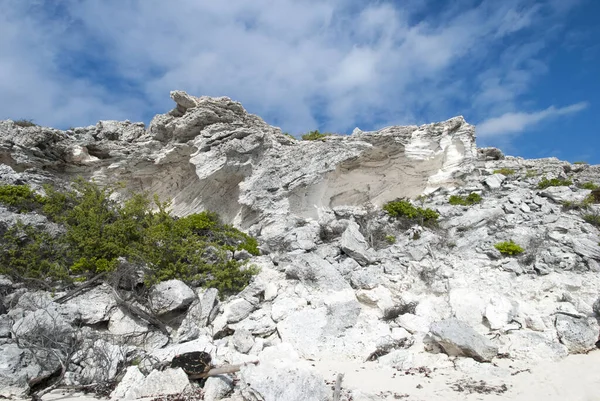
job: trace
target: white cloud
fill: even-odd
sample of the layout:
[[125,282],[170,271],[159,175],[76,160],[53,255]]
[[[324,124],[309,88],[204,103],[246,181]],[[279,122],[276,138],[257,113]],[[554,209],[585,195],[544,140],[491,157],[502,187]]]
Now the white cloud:
[[588,107],[587,102],[581,102],[566,107],[558,108],[552,106],[544,110],[529,113],[521,112],[516,112],[506,113],[498,117],[491,118],[478,124],[476,130],[478,137],[486,138],[497,136],[503,136],[520,133],[524,131],[528,128],[545,120],[564,115],[580,112]]
[[505,45],[508,36],[529,28],[549,26],[558,15],[553,1],[546,3],[518,0],[485,0],[474,8],[471,2],[458,1],[444,10],[425,9],[426,2],[357,1],[337,0],[231,0],[220,2],[185,0],[170,3],[162,0],[44,1],[0,0],[0,108],[0,118],[33,118],[39,123],[62,126],[94,123],[99,119],[142,119],[172,107],[168,92],[179,88],[196,95],[228,96],[243,103],[246,108],[293,133],[318,128],[348,133],[359,123],[363,129],[374,129],[387,123],[421,123],[462,114],[487,115],[490,110],[515,113],[519,98],[528,91],[536,76],[545,70],[537,56],[547,45],[542,38]]

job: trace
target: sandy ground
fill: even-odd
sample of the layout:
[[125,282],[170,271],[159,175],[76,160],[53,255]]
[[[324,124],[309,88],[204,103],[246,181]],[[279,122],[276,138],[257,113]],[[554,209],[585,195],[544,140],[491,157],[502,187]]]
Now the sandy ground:
[[[355,389],[367,394],[380,394],[384,397],[378,399],[417,401],[431,401],[478,400],[489,401],[504,400],[527,401],[600,401],[600,349],[585,355],[572,355],[558,362],[543,362],[522,372],[513,366],[510,361],[500,361],[499,366],[512,372],[508,380],[486,376],[484,371],[481,377],[468,377],[463,373],[452,370],[431,372],[428,377],[416,371],[414,375],[407,375],[388,367],[380,367],[376,364],[316,361],[312,363],[324,375],[327,380],[334,381],[337,373],[344,373],[343,388]],[[478,384],[482,376],[492,392],[488,394],[469,392],[468,384]],[[361,398],[354,397],[355,401],[370,400],[370,396]],[[503,392],[492,391],[501,389],[503,383],[507,389]],[[456,391],[460,387],[456,384],[462,384],[463,391]]]
[[[453,370],[436,371],[426,374],[415,371],[409,375],[388,367],[383,367],[374,362],[364,363],[360,361],[313,361],[313,365],[327,380],[333,382],[339,372],[344,374],[343,388],[357,391],[352,401],[384,400],[425,401],[498,401],[502,400],[527,401],[600,401],[600,349],[585,355],[571,355],[559,362],[543,362],[522,371],[509,360],[500,360],[498,366],[511,372],[508,380],[488,375],[483,366],[480,377],[467,377],[464,373]],[[68,394],[60,390],[42,397],[46,401],[97,401],[96,398],[79,394]],[[487,394],[469,390],[469,385],[478,385],[483,377],[486,388],[492,392]],[[369,394],[380,396],[370,398]],[[503,392],[502,384],[507,387]]]

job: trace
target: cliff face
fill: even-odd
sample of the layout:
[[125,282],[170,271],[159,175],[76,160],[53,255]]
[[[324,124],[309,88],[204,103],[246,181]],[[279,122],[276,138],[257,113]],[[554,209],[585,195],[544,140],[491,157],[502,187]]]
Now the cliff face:
[[[299,141],[285,135],[227,98],[192,97],[182,92],[172,92],[176,108],[153,119],[148,128],[127,122],[103,121],[94,126],[62,131],[40,127],[21,127],[10,121],[0,121],[0,183],[27,184],[36,187],[45,182],[60,184],[80,175],[103,183],[124,181],[127,189],[148,191],[173,200],[173,209],[178,216],[209,209],[257,237],[263,254],[250,260],[261,269],[250,285],[238,295],[220,302],[214,289],[192,289],[177,281],[152,290],[158,299],[175,303],[162,331],[134,318],[103,284],[64,305],[55,302],[52,293],[30,293],[0,277],[0,370],[0,395],[9,395],[27,388],[26,380],[43,371],[33,361],[26,370],[18,362],[32,356],[15,345],[12,335],[44,310],[66,329],[84,321],[82,333],[106,336],[89,343],[111,352],[110,370],[98,369],[99,363],[79,358],[69,370],[71,383],[88,384],[98,371],[108,371],[112,381],[134,356],[145,362],[129,367],[113,397],[132,398],[182,390],[189,383],[181,372],[157,369],[175,355],[192,351],[208,351],[217,365],[259,359],[259,365],[243,367],[237,384],[209,380],[206,394],[232,393],[235,400],[327,400],[332,396],[321,375],[369,371],[377,387],[362,379],[345,384],[341,399],[388,400],[396,390],[421,399],[413,378],[409,389],[405,378],[416,373],[447,383],[426,399],[452,399],[450,378],[463,387],[477,379],[495,382],[490,391],[508,392],[516,375],[538,364],[595,349],[600,329],[600,231],[600,196],[591,202],[593,183],[600,184],[600,166],[574,165],[553,158],[534,160],[506,157],[496,149],[476,149],[474,128],[461,117],[423,126],[391,127],[374,132],[355,130],[351,136],[331,136],[319,141]],[[433,227],[398,222],[380,209],[386,202],[403,196],[440,214],[439,224]],[[38,214],[15,214],[0,206],[0,226],[13,225],[17,218],[51,229]],[[511,240],[525,249],[519,257],[502,254],[494,245]],[[478,193],[482,201],[471,205],[449,204],[450,196],[466,196]],[[398,385],[378,378],[395,375],[405,371]],[[543,186],[544,177],[565,180],[558,186]],[[144,343],[132,335],[144,333]],[[524,399],[536,399],[533,391]]]
[[370,202],[377,206],[399,197],[413,197],[440,187],[452,187],[460,184],[462,176],[471,172],[476,157],[474,128],[459,117],[440,123],[421,126],[391,127],[374,132],[363,132],[357,129],[349,136],[333,136],[317,141],[298,141],[282,134],[280,130],[267,124],[258,117],[247,113],[240,104],[227,98],[196,98],[181,92],[171,92],[177,107],[167,114],[155,116],[147,130],[141,125],[127,122],[103,121],[94,126],[62,131],[40,127],[21,128],[9,121],[0,122],[0,161],[19,172],[32,167],[54,173],[65,179],[78,174],[103,182],[120,180],[126,182],[128,188],[148,191],[173,199],[174,213],[182,215],[207,209],[218,212],[224,219],[247,229],[258,223],[257,229],[266,228],[272,221],[295,216],[318,218],[320,209],[338,206],[356,206]]

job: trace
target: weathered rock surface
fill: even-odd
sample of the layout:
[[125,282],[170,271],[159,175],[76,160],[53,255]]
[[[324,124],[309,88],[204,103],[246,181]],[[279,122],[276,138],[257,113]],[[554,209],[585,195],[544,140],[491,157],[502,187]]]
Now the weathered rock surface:
[[463,322],[454,318],[432,323],[430,330],[433,338],[443,349],[448,355],[459,356],[466,356],[471,357],[479,361],[490,361],[498,354],[498,348],[483,336],[474,331],[470,326]]

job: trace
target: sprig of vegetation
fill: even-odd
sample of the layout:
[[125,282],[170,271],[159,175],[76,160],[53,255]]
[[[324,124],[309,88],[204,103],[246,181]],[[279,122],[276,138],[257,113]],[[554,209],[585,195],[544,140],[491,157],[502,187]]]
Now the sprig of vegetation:
[[513,242],[513,240],[508,240],[510,241],[506,241],[495,244],[494,246],[501,254],[505,255],[509,255],[511,256],[523,253],[525,250],[520,246]]
[[494,174],[501,174],[507,176],[509,176],[515,174],[515,170],[514,169],[506,168],[502,168],[493,171]]
[[556,186],[568,186],[572,185],[572,181],[567,179],[561,179],[557,178],[547,179],[545,176],[538,184],[538,189],[545,189],[549,187]]
[[481,202],[482,201],[482,197],[478,194],[474,192],[467,195],[469,196],[463,197],[465,196],[454,195],[450,196],[449,201],[450,205],[455,205],[470,206]]
[[315,131],[310,131],[309,133],[302,135],[302,140],[313,141],[317,140],[321,140],[332,134],[326,133],[320,133],[319,130],[313,130]]
[[33,127],[38,126],[37,124],[32,121],[34,120],[28,119],[17,119],[19,120],[14,120],[15,125],[22,127]]
[[579,184],[578,187],[582,189],[594,190],[600,188],[600,186],[599,186],[594,183],[590,181],[591,182],[587,182]]
[[16,280],[65,281],[87,279],[99,273],[112,272],[117,268],[121,257],[147,266],[145,281],[149,284],[175,278],[205,286],[216,287],[224,294],[236,292],[244,288],[257,270],[235,259],[233,254],[243,250],[257,256],[259,252],[256,239],[222,222],[217,214],[206,211],[181,218],[173,217],[169,212],[170,202],[162,202],[155,196],[152,202],[146,193],[134,193],[122,205],[110,198],[116,188],[102,187],[80,179],[73,184],[73,190],[64,192],[46,187],[46,198],[35,195],[27,186],[2,186],[0,202],[12,207],[16,205],[28,211],[35,210],[44,214],[51,220],[64,226],[65,232],[54,237],[50,234],[20,223],[5,232],[0,239],[0,274],[6,274]]
[[392,235],[386,235],[385,239],[388,244],[392,245],[396,243],[396,236]]
[[573,164],[578,165],[585,165],[590,164],[584,161],[576,161],[574,162],[573,163]]
[[391,217],[400,218],[406,218],[410,220],[418,221],[422,224],[434,224],[439,219],[439,214],[435,211],[429,208],[423,209],[425,208],[416,207],[406,200],[399,200],[395,201],[389,202],[382,207]]

